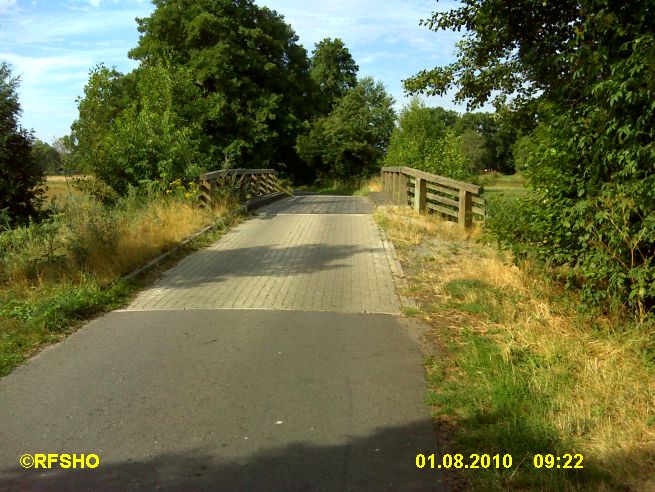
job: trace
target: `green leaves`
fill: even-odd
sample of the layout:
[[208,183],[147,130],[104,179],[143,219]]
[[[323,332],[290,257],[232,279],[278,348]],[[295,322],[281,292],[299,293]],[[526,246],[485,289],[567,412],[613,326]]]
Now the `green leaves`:
[[99,65],[92,73],[83,98],[79,103],[80,117],[73,127],[74,158],[122,193],[131,185],[150,180],[186,178],[200,171],[220,167],[278,167],[294,174],[302,174],[302,165],[293,147],[304,121],[312,118],[314,105],[308,99],[313,93],[306,50],[299,44],[296,34],[280,15],[249,0],[238,2],[226,0],[156,0],[155,10],[148,18],[138,19],[140,35],[139,44],[128,54],[142,64],[127,76]]
[[136,186],[145,181],[162,181],[166,183],[176,178],[195,178],[203,167],[207,158],[202,151],[207,143],[201,127],[203,106],[201,94],[188,69],[161,65],[151,65],[138,69],[126,76],[101,66],[92,71],[89,83],[85,89],[85,98],[79,101],[80,118],[73,124],[71,137],[74,144],[72,158],[84,169],[93,173],[120,193],[125,194],[130,186]]
[[486,168],[496,169],[506,172],[513,170],[512,145],[516,138],[516,131],[509,119],[487,113],[468,113],[460,116],[455,112],[438,107],[434,108],[427,107],[420,99],[414,98],[401,112],[398,126],[394,128],[385,162],[386,166],[409,166],[456,179],[471,180],[473,176]]
[[386,92],[382,84],[374,82],[372,78],[365,78],[336,103],[335,107],[329,115],[318,119],[310,125],[308,134],[298,138],[297,148],[300,156],[311,166],[316,168],[320,175],[347,180],[369,176],[377,170],[379,161],[386,151],[390,136],[394,126],[395,116],[393,108],[393,100]]
[[655,297],[652,286],[655,282],[655,218],[655,76],[655,22],[649,2],[600,0],[547,2],[528,0],[464,0],[461,7],[445,13],[436,13],[425,23],[433,30],[468,29],[458,48],[457,60],[448,66],[425,70],[405,82],[406,91],[441,95],[456,86],[456,99],[477,107],[492,99],[497,103],[511,97],[518,114],[530,115],[522,137],[514,147],[514,156],[525,171],[536,193],[518,204],[495,207],[488,224],[491,234],[520,258],[529,256],[550,265],[565,267],[571,285],[580,286],[585,306],[605,308],[625,304],[642,318],[655,307]]
[[311,61],[310,75],[318,91],[317,100],[320,116],[328,114],[338,100],[342,98],[348,90],[353,89],[357,84],[357,73],[359,69],[346,46],[340,38],[333,39],[326,38],[316,44]]
[[19,125],[18,120],[21,111],[17,92],[19,80],[13,77],[7,64],[1,62],[0,67],[0,215],[13,223],[25,222],[31,217],[37,214],[39,204],[40,186],[43,182],[43,170],[32,154],[33,136]]

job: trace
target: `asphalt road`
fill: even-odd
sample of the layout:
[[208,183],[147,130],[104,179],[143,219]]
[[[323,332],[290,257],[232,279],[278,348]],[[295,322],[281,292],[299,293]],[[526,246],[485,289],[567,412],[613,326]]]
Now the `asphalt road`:
[[[394,315],[286,309],[232,309],[136,309],[113,312],[88,324],[60,344],[50,347],[0,381],[0,490],[135,490],[314,491],[443,490],[439,470],[418,470],[415,465],[416,454],[438,452],[428,410],[422,402],[425,389],[422,361],[414,332],[406,320]],[[22,469],[18,460],[24,453],[95,453],[101,461],[96,469]],[[341,255],[334,264],[324,259],[321,268],[347,272],[351,266],[348,255]],[[378,261],[377,243],[360,245],[370,251],[351,261]],[[201,253],[198,261],[208,261]]]

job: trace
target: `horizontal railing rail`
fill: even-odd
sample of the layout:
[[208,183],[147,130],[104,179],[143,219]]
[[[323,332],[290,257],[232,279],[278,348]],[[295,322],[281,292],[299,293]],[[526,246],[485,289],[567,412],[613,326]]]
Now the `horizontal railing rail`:
[[475,219],[485,220],[485,199],[481,196],[484,191],[483,187],[470,183],[463,182],[408,167],[384,167],[381,171],[382,190],[388,202],[400,205],[410,205],[418,212],[429,210],[439,213],[458,223],[463,227],[471,227]]
[[282,189],[279,185],[276,171],[272,169],[240,169],[231,169],[208,172],[200,175],[200,199],[201,205],[209,207],[212,202],[212,196],[220,189],[226,189],[238,197],[240,201],[270,196],[278,193],[282,193]]

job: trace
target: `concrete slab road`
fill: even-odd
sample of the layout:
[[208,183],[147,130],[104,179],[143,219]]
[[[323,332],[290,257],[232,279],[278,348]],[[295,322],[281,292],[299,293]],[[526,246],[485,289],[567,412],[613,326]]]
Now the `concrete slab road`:
[[[207,250],[190,256],[126,309],[94,320],[61,343],[49,348],[0,381],[0,490],[120,490],[317,491],[444,490],[439,470],[416,469],[416,454],[438,452],[427,408],[422,403],[424,379],[417,342],[401,317],[391,314],[366,314],[385,303],[388,312],[397,312],[399,299],[388,295],[387,279],[392,275],[381,237],[367,214],[342,214],[347,207],[364,209],[365,203],[345,204],[329,200],[325,207],[342,207],[342,213],[284,215],[283,204],[276,203],[269,216],[249,221]],[[62,468],[57,461],[50,469],[21,468],[19,458],[25,454],[96,454],[101,464],[93,469]],[[359,280],[349,273],[369,272],[370,290],[378,294],[350,301]],[[245,279],[257,283],[256,295],[230,292]],[[287,248],[305,248],[316,245],[298,256],[288,255]],[[279,291],[291,302],[266,301]],[[201,298],[197,305],[185,295],[189,289]],[[330,304],[313,301],[312,297],[329,296]],[[223,295],[231,299],[229,309],[223,308]],[[323,275],[337,284],[332,291]],[[240,250],[253,240],[249,254]],[[266,258],[274,250],[277,263]],[[277,239],[267,228],[279,230]],[[319,295],[317,285],[327,286]]]

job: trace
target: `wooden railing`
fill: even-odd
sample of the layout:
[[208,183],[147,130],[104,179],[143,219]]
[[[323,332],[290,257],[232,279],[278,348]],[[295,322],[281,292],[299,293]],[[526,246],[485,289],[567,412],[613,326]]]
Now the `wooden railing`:
[[418,212],[430,210],[440,213],[457,222],[463,227],[470,227],[475,219],[485,219],[485,200],[480,196],[483,192],[483,188],[477,185],[463,182],[407,167],[383,167],[381,173],[383,193],[389,202],[400,205],[410,205]]
[[211,206],[212,198],[216,191],[221,190],[226,190],[240,201],[245,202],[259,198],[263,198],[280,194],[284,194],[278,183],[276,171],[271,169],[230,169],[205,173],[200,176],[200,201],[203,206]]

